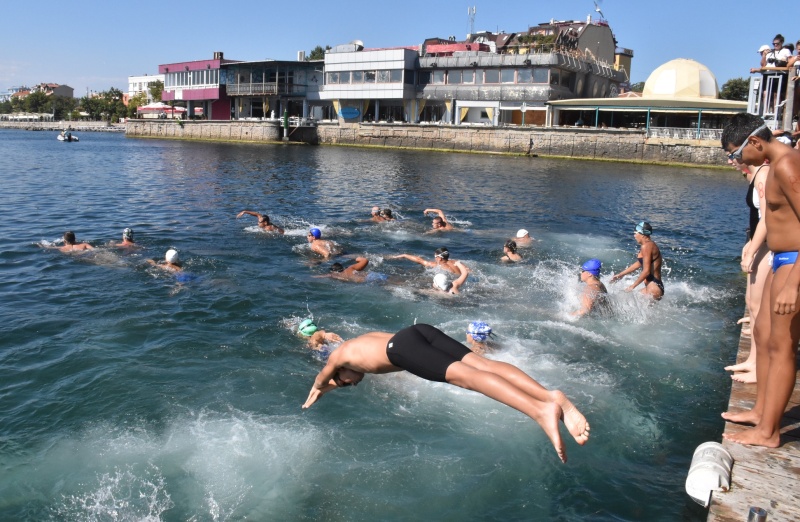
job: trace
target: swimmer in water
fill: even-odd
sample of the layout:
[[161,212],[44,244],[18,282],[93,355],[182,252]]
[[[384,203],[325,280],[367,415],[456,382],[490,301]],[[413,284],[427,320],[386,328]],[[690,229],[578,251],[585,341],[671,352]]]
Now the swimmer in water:
[[610,312],[610,304],[608,300],[607,290],[603,283],[599,280],[602,263],[597,259],[591,259],[582,264],[579,279],[585,285],[581,300],[581,308],[571,314],[574,316],[581,317],[593,313],[606,313]]
[[335,242],[321,239],[322,234],[319,228],[312,228],[308,231],[307,237],[311,250],[324,258],[328,258],[339,251],[338,246]]
[[122,241],[118,243],[114,243],[112,246],[120,248],[138,247],[134,240],[134,233],[133,229],[129,228],[124,228],[122,235]]
[[381,222],[385,221],[385,220],[381,214],[381,209],[377,206],[373,206],[371,210],[371,216],[370,220],[374,222]]
[[501,258],[501,261],[506,262],[518,262],[522,260],[522,256],[517,253],[517,244],[514,240],[509,239],[505,243],[503,248],[504,254]]
[[662,258],[658,246],[651,238],[652,228],[650,224],[643,221],[636,225],[633,237],[640,246],[640,250],[637,256],[637,261],[624,270],[612,276],[609,282],[614,283],[626,275],[641,268],[642,272],[634,282],[627,288],[626,292],[633,291],[641,282],[646,283],[641,293],[648,295],[655,300],[660,300],[664,294],[664,287],[661,277]]
[[334,333],[319,329],[312,319],[304,319],[298,326],[297,332],[301,336],[307,339],[307,347],[319,353],[323,356],[326,357],[343,341],[341,337]]
[[342,264],[337,262],[332,264],[329,270],[329,273],[323,276],[316,277],[328,277],[343,281],[358,283],[385,282],[389,279],[387,275],[376,272],[367,272],[365,270],[369,262],[367,258],[363,257],[356,257],[355,262],[346,268]]
[[174,273],[182,272],[183,268],[179,256],[178,251],[174,249],[169,249],[166,253],[163,262],[159,262],[153,259],[146,260],[149,264],[161,269]]
[[268,232],[273,232],[279,234],[284,234],[284,230],[281,228],[271,223],[268,215],[263,215],[259,213],[247,210],[244,210],[237,214],[236,219],[241,217],[246,214],[257,217],[258,221],[258,226],[262,229]]
[[522,247],[531,246],[533,238],[529,234],[529,232],[525,229],[519,229],[516,235],[515,241],[518,247]]
[[78,243],[75,236],[74,232],[68,231],[63,234],[63,238],[65,245],[60,247],[57,247],[59,251],[66,253],[77,251],[93,250],[94,248],[89,244],[84,242]]
[[423,214],[426,215],[433,213],[438,215],[432,219],[432,229],[425,233],[432,233],[444,231],[450,231],[455,229],[451,224],[446,221],[444,214],[441,209],[425,209]]
[[480,321],[473,321],[468,326],[466,333],[467,346],[475,353],[479,355],[483,355],[494,348],[489,345],[489,338],[494,336],[492,329],[487,323]]
[[461,270],[455,266],[456,261],[450,260],[450,255],[449,250],[445,247],[440,247],[434,253],[434,261],[428,261],[418,256],[403,254],[392,256],[388,259],[405,259],[422,265],[428,268],[437,268],[446,270],[456,275],[461,275]]
[[446,274],[440,273],[434,276],[432,286],[434,290],[448,294],[460,294],[459,288],[464,284],[468,277],[469,273],[469,269],[464,264],[457,260],[454,265],[460,272],[459,277],[450,282]]
[[381,217],[383,221],[394,221],[395,219],[391,210],[387,208],[385,209],[380,210],[380,217]]
[[562,462],[567,462],[566,448],[559,431],[559,420],[563,421],[568,430],[578,444],[583,445],[589,440],[590,427],[585,418],[561,391],[548,390],[518,368],[508,363],[486,359],[432,326],[425,324],[416,324],[394,334],[383,332],[371,332],[345,342],[329,356],[327,363],[316,377],[303,408],[309,408],[325,394],[337,388],[358,384],[366,373],[377,374],[405,371],[429,381],[444,382],[469,390],[476,391],[523,413],[539,424],[549,438]]

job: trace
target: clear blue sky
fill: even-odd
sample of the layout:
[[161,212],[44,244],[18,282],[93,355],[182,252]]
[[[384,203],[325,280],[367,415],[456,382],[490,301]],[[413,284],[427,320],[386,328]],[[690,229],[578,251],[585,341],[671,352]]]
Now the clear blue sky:
[[[468,6],[476,6],[475,30],[518,32],[548,20],[583,20],[590,14],[597,17],[592,0],[533,1],[529,0],[407,0],[400,2],[373,0],[314,0],[287,2],[240,0],[234,2],[169,0],[143,3],[90,0],[42,0],[38,2],[3,2],[0,36],[0,92],[17,85],[32,85],[43,82],[66,84],[74,88],[76,97],[85,95],[87,89],[101,91],[113,86],[127,91],[127,75],[157,74],[157,64],[211,58],[214,51],[223,51],[226,58],[244,60],[275,59],[294,60],[299,50],[309,51],[317,45],[335,45],[359,39],[369,48],[420,44],[427,37],[465,37],[469,29]],[[791,43],[800,39],[797,11],[792,2],[760,4],[735,0],[725,2],[704,0],[604,0],[599,4],[620,45],[634,50],[631,81],[645,81],[652,70],[673,58],[690,58],[709,66],[721,85],[730,78],[748,77],[750,67],[758,66],[757,47],[771,44],[774,35],[781,32]]]

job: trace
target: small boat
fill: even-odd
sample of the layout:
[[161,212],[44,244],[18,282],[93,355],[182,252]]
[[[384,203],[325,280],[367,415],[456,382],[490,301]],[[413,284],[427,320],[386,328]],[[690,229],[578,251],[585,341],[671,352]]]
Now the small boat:
[[73,135],[71,131],[64,131],[58,135],[57,138],[59,141],[66,142],[78,142],[79,140],[78,136]]

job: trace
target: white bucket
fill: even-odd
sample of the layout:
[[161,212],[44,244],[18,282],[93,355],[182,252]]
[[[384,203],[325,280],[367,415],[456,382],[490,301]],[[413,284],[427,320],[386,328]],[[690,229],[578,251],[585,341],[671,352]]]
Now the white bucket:
[[730,477],[733,459],[729,452],[720,444],[716,442],[707,442],[698,446],[694,453],[685,485],[686,492],[699,504],[707,507],[710,502],[711,491],[727,491],[730,487]]

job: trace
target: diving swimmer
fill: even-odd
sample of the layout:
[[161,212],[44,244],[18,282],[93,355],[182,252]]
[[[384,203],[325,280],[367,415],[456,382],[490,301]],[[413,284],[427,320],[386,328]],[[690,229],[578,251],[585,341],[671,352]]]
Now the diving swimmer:
[[577,443],[583,446],[589,439],[590,427],[585,418],[562,392],[545,388],[517,367],[507,363],[486,359],[432,326],[425,324],[416,324],[394,334],[383,332],[371,332],[345,342],[329,356],[327,363],[317,376],[303,407],[308,409],[325,394],[337,388],[358,384],[366,373],[378,374],[405,371],[429,381],[444,382],[466,389],[476,391],[521,412],[537,422],[551,441],[562,463],[567,461],[566,448],[559,431],[559,419],[563,422]]

